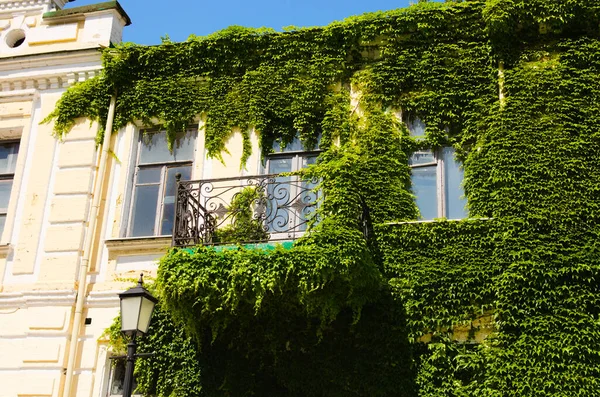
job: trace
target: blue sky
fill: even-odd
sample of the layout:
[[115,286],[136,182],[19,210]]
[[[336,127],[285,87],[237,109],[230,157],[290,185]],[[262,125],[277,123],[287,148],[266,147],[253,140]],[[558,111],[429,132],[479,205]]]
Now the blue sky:
[[[411,0],[223,0],[219,1],[201,0],[118,0],[132,20],[133,24],[125,29],[124,40],[143,44],[158,44],[161,37],[167,34],[174,41],[183,41],[191,34],[202,36],[232,25],[240,25],[250,27],[269,27],[279,30],[286,26],[322,26],[336,20],[341,20],[349,16],[375,11],[407,7]],[[102,0],[77,0],[67,5],[69,8],[102,2]]]

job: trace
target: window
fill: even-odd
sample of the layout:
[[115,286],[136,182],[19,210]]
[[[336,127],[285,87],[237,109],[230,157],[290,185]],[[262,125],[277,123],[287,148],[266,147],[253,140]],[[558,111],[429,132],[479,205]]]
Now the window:
[[19,147],[19,142],[2,142],[0,145],[0,236],[4,229],[12,187],[16,165],[17,158]]
[[[107,397],[118,396],[122,396],[125,377],[126,359],[122,358],[117,358],[115,357],[109,365],[110,366],[108,380],[109,378],[109,385],[107,393]],[[137,387],[137,383],[134,375],[132,388],[134,396]]]
[[[316,209],[316,205],[319,194],[312,191],[318,183],[311,181],[301,181],[295,176],[281,176],[274,179],[276,184],[270,184],[268,188],[273,207],[278,209],[272,212],[272,219],[268,220],[269,233],[287,232],[291,231],[302,232],[306,230],[307,223]],[[280,146],[279,142],[275,142],[273,147],[275,152],[267,156],[265,170],[266,174],[277,174],[297,171],[316,163],[317,158],[320,153],[318,149],[307,152],[297,136],[292,142],[283,148]],[[289,237],[294,237],[293,233],[289,233]]]
[[176,175],[181,174],[181,180],[189,180],[191,177],[194,154],[196,130],[190,129],[175,141],[172,152],[168,150],[165,132],[159,132],[140,134],[136,166],[133,183],[133,191],[127,236],[134,237],[164,235],[170,235],[172,231],[174,218],[176,194]]
[[[451,147],[445,147],[438,150],[421,150],[413,153],[409,161],[412,173],[412,188],[422,220],[430,220],[436,218],[461,219],[467,217],[466,206],[466,201],[462,187],[463,172],[459,162],[455,158],[455,150]],[[421,120],[416,118],[406,125],[414,138],[424,137],[425,126]]]

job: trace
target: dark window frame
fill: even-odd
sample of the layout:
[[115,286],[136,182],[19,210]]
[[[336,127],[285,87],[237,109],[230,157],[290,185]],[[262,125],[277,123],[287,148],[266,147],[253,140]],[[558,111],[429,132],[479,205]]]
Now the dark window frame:
[[[130,183],[131,183],[131,191],[129,198],[127,220],[125,230],[125,236],[134,238],[170,236],[172,233],[166,234],[162,233],[165,218],[163,216],[165,205],[165,195],[167,188],[167,178],[169,169],[181,167],[189,167],[191,178],[195,161],[198,130],[196,126],[191,126],[186,129],[184,136],[191,134],[192,138],[192,153],[191,160],[172,160],[153,162],[146,162],[141,165],[142,148],[144,144],[144,140],[153,134],[164,134],[166,130],[160,129],[144,130],[140,130],[135,144],[136,152]],[[136,198],[138,193],[137,186],[158,186],[158,194],[155,213],[154,211],[154,225],[152,234],[134,235]],[[138,183],[138,178],[141,171],[160,167],[160,180],[156,182]],[[166,146],[166,139],[164,143]]]
[[[451,155],[454,160],[456,152],[452,146],[446,146],[436,149],[427,149],[415,151],[409,158],[409,166],[411,170],[411,182],[416,204],[419,197],[414,190],[413,170],[432,168],[435,170],[436,178],[436,217],[425,217],[421,214],[420,220],[432,220],[437,218],[460,219],[468,218],[468,203],[464,199],[464,217],[460,218],[448,218],[450,211],[448,202],[453,195],[448,194],[448,186],[450,186],[450,176],[447,172],[447,166],[444,152],[451,148]],[[413,116],[409,116],[404,121],[407,128],[414,139],[424,139],[426,126],[420,118]],[[432,157],[431,161],[413,163],[419,153],[421,155],[429,155]],[[462,186],[463,175],[461,175],[460,194],[459,198],[464,197],[464,190]],[[420,213],[422,208],[419,208]],[[462,170],[462,163],[460,167]]]

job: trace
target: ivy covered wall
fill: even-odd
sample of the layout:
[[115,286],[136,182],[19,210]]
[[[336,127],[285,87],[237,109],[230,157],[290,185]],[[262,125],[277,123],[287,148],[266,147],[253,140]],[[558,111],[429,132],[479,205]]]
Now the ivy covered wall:
[[[142,390],[162,396],[251,396],[595,396],[600,388],[600,198],[600,4],[592,0],[490,0],[418,4],[407,9],[359,16],[321,28],[300,29],[282,33],[233,27],[206,37],[152,47],[129,45],[105,51],[105,73],[67,91],[52,117],[58,137],[66,133],[77,117],[105,120],[110,95],[118,93],[116,129],[135,120],[164,122],[171,139],[192,120],[203,117],[208,155],[219,157],[233,128],[239,126],[247,142],[241,165],[250,153],[249,130],[258,131],[263,152],[268,153],[274,140],[290,142],[297,132],[310,147],[322,133],[322,160],[306,174],[321,179],[325,198],[320,210],[322,221],[290,250],[265,251],[242,249],[220,252],[202,246],[191,252],[174,250],[162,260],[156,285],[162,305],[145,348],[160,352],[152,359],[139,361]],[[418,217],[411,193],[408,157],[417,148],[454,145],[465,168],[464,184],[471,220],[403,224]],[[457,343],[452,332],[483,317],[493,318],[493,333],[481,343]],[[400,110],[404,119],[419,117],[427,124],[425,141],[415,141],[394,114]],[[375,237],[364,239],[360,214],[369,207]]]

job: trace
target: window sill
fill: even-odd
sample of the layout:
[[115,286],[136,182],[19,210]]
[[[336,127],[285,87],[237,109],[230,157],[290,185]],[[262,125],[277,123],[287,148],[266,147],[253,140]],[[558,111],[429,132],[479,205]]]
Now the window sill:
[[105,243],[110,255],[137,252],[165,252],[171,248],[172,238],[171,234],[164,236],[132,237],[105,240]]
[[414,224],[429,223],[448,222],[471,221],[485,221],[492,220],[495,218],[480,217],[482,218],[471,218],[453,219],[449,219],[441,218],[430,220],[423,220],[407,221],[391,222],[387,222],[382,225],[395,225]]
[[1,245],[0,246],[0,259],[6,259],[9,254],[12,248],[10,244],[3,244]]

